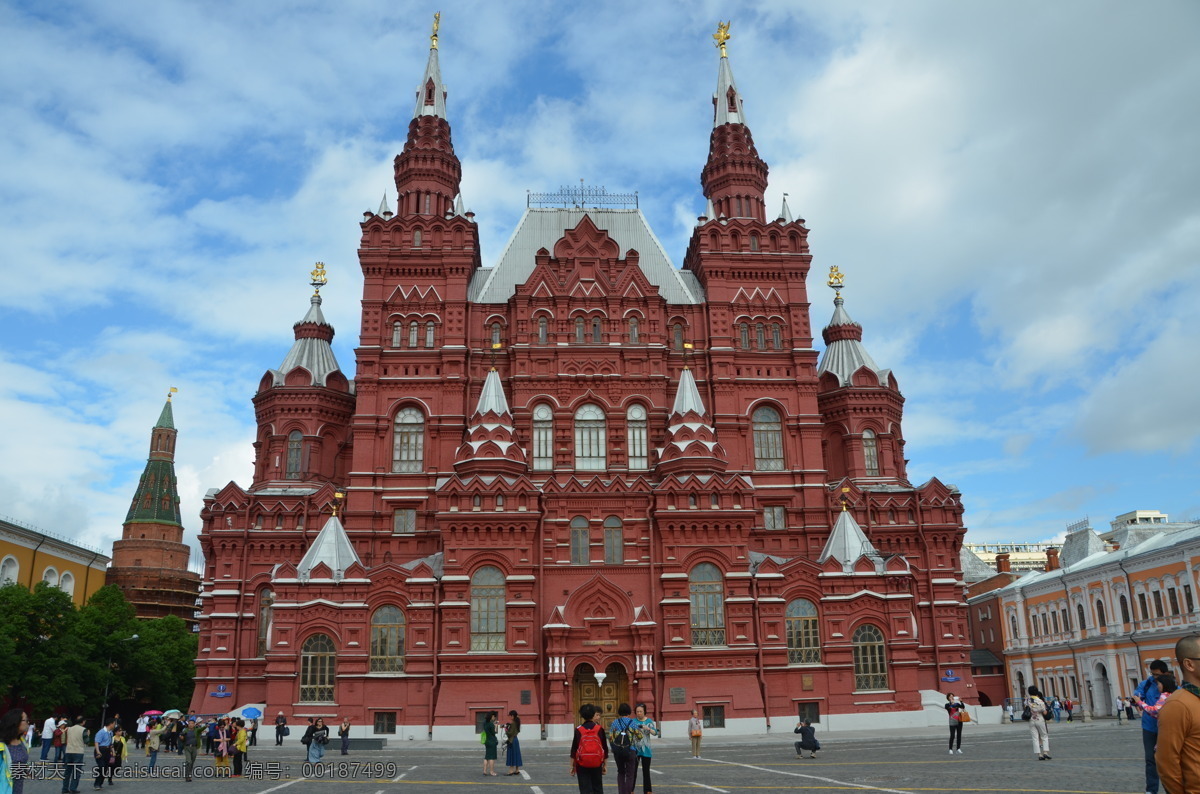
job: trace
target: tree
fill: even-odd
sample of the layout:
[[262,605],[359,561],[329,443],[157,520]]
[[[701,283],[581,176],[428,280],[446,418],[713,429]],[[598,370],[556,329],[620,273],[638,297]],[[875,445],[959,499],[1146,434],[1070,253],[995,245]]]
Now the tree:
[[70,597],[64,590],[39,581],[31,592],[18,584],[0,588],[0,675],[9,685],[9,698],[14,703],[20,703],[37,712],[48,712],[57,707],[74,705],[80,699],[79,664],[86,658],[86,650],[73,630],[79,615]]
[[172,708],[186,709],[192,695],[198,642],[197,637],[183,620],[176,616],[168,616],[141,622],[139,626],[140,639],[136,646],[126,682],[134,691],[135,698],[163,709]]
[[103,707],[106,689],[110,704],[127,696],[132,688],[127,682],[131,676],[135,642],[127,641],[140,630],[134,607],[129,604],[121,590],[116,585],[108,585],[97,590],[79,612],[75,632],[86,651],[77,675],[88,684],[82,704],[86,712],[100,713]]

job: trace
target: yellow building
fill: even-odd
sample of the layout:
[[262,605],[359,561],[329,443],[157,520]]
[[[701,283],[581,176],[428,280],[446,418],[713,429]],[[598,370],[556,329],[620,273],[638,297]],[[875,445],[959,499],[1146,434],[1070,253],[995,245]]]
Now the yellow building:
[[1196,597],[1200,567],[1200,523],[1156,523],[1152,528],[1138,524],[1100,536],[1087,526],[1074,527],[1064,543],[1061,563],[1056,548],[1048,551],[1046,570],[1028,573],[996,592],[1003,615],[1004,651],[1009,697],[1017,697],[1032,683],[1048,696],[1069,697],[1085,712],[1099,716],[1113,716],[1118,698],[1131,696],[1153,660],[1161,659],[1178,674],[1173,652],[1176,641],[1182,636],[1200,631],[1200,617]]
[[46,581],[68,592],[76,605],[83,605],[92,594],[105,584],[107,566],[111,558],[97,550],[87,548],[5,518],[0,518],[0,584],[14,582],[31,588],[39,581]]

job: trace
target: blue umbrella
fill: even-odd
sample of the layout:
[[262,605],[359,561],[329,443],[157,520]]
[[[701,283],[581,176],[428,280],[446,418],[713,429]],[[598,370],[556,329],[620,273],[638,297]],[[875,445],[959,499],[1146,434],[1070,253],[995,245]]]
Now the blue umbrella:
[[254,719],[262,717],[263,712],[256,707],[247,707],[242,710],[242,714],[244,717]]

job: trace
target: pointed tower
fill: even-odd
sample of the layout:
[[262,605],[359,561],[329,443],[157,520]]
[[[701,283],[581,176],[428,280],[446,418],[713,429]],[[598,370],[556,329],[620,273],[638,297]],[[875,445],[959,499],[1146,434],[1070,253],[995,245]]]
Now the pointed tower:
[[676,396],[670,416],[665,444],[658,451],[659,461],[656,470],[662,474],[686,472],[712,472],[725,471],[728,464],[727,453],[717,440],[711,417],[703,402],[690,367],[685,367],[681,373]]
[[737,88],[726,50],[726,42],[730,39],[727,22],[714,35],[720,54],[717,91],[713,94],[714,118],[707,163],[701,173],[701,183],[706,197],[712,201],[718,218],[751,218],[765,223],[764,196],[767,184],[768,167],[756,151],[750,130],[745,121],[742,98]]
[[840,564],[845,572],[850,572],[856,561],[865,556],[876,560],[881,556],[843,503],[843,508],[818,559],[818,563],[822,565],[831,559]]
[[318,262],[310,277],[314,291],[307,314],[293,326],[295,341],[278,369],[269,369],[260,382],[259,389],[253,400],[259,427],[256,452],[254,487],[266,482],[330,482],[339,480],[349,460],[349,452],[345,443],[355,404],[353,384],[341,371],[331,346],[334,330],[321,311],[322,300],[318,290],[328,282],[323,263]]
[[199,592],[200,576],[187,570],[191,549],[184,543],[174,462],[176,435],[171,398],[169,394],[159,418],[152,429],[149,456],[125,520],[121,540],[115,542],[107,583],[119,585],[141,618],[155,618],[174,614],[190,623],[194,622],[195,601]]
[[524,473],[527,469],[525,453],[515,440],[512,417],[497,370],[493,367],[487,374],[477,407],[468,424],[465,440],[456,453],[454,465],[456,471],[462,476],[470,474],[494,474],[499,472]]
[[827,346],[818,365],[818,405],[825,424],[823,451],[830,482],[844,477],[907,483],[901,426],[904,399],[890,370],[878,366],[862,344],[862,326],[853,320],[845,310],[841,293],[845,277],[836,266],[831,266],[828,285],[835,290],[835,312],[822,334]]
[[454,152],[450,126],[446,116],[446,90],[442,82],[438,57],[438,29],[441,16],[436,14],[426,69],[416,92],[416,102],[404,150],[394,160],[395,181],[398,193],[397,217],[420,215],[441,218],[454,212],[454,199],[460,192],[461,164]]

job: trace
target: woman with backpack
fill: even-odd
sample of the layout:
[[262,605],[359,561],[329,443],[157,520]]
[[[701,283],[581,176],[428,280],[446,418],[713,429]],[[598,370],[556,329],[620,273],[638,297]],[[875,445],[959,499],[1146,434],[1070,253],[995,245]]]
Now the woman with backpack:
[[1023,719],[1028,719],[1030,723],[1031,735],[1035,754],[1039,760],[1050,760],[1048,731],[1046,723],[1046,714],[1048,707],[1040,690],[1036,686],[1030,685],[1027,690],[1029,696],[1026,711],[1030,716],[1026,718],[1023,712]]
[[508,714],[511,718],[505,729],[507,750],[506,755],[506,764],[509,770],[505,775],[509,776],[518,775],[523,765],[523,760],[518,736],[520,732],[521,724],[518,713],[513,709]]
[[570,753],[571,757],[570,774],[576,777],[581,794],[603,794],[603,776],[606,772],[606,764],[609,752],[604,729],[593,720],[598,710],[595,705],[585,704],[578,710],[583,722],[575,730]]
[[498,745],[497,712],[493,711],[488,714],[485,720],[483,728],[483,744],[485,748],[483,771],[483,776],[497,776],[495,765],[498,756],[497,749]]
[[610,723],[608,734],[609,743],[617,766],[617,776],[618,794],[632,794],[636,781],[638,758],[636,746],[640,733],[635,720],[631,717],[632,711],[628,703],[620,703],[617,710],[618,717]]

